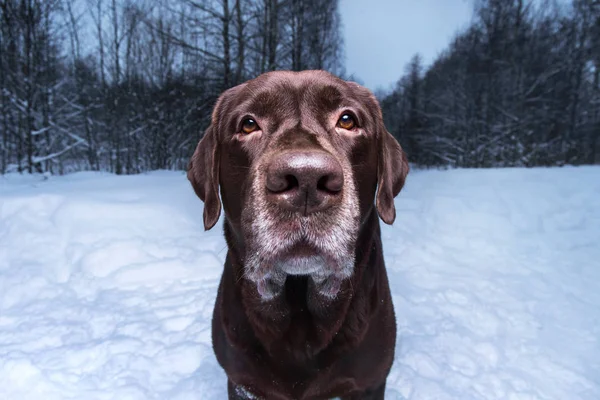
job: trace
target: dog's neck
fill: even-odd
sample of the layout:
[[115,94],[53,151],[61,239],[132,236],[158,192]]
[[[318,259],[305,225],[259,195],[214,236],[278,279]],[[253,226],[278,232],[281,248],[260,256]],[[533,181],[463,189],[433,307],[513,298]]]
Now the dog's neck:
[[[340,293],[332,300],[318,293],[313,280],[306,276],[287,277],[284,289],[280,295],[268,301],[262,300],[258,294],[255,284],[243,278],[242,255],[229,250],[223,278],[235,281],[230,286],[235,293],[223,294],[225,298],[221,307],[229,309],[243,305],[244,315],[239,315],[235,322],[244,326],[224,326],[225,330],[253,332],[254,338],[241,336],[233,333],[228,337],[244,342],[237,344],[244,347],[260,345],[269,355],[289,354],[291,359],[295,359],[305,364],[308,360],[336,356],[327,352],[328,347],[334,347],[336,354],[352,348],[360,342],[368,326],[370,317],[378,305],[377,284],[381,272],[373,266],[384,265],[379,259],[382,255],[378,214],[373,210],[362,225],[357,242],[361,246],[355,249],[356,260],[353,275],[343,282]],[[226,222],[225,234],[228,241],[234,240],[235,236]],[[228,315],[229,310],[223,310],[222,315]],[[243,248],[243,246],[233,246],[233,248]]]

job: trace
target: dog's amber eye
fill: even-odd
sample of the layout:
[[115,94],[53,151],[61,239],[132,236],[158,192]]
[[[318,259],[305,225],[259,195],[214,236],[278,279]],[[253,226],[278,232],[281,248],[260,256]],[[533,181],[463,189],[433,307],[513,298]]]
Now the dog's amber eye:
[[251,119],[252,118],[247,118],[242,121],[241,130],[244,133],[249,134],[257,130],[258,130],[258,125],[255,120]]
[[354,118],[351,114],[347,113],[346,113],[342,115],[338,121],[337,125],[342,128],[348,130],[349,130],[353,129],[356,125],[355,119]]

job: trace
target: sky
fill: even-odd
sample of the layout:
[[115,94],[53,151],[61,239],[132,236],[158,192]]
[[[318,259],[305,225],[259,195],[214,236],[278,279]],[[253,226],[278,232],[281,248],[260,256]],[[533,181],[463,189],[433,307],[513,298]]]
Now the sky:
[[388,89],[393,86],[402,75],[405,67],[415,53],[420,53],[426,66],[430,64],[440,52],[447,47],[455,33],[469,24],[472,12],[472,0],[339,0],[345,41],[346,67],[347,74],[351,74],[371,90]]

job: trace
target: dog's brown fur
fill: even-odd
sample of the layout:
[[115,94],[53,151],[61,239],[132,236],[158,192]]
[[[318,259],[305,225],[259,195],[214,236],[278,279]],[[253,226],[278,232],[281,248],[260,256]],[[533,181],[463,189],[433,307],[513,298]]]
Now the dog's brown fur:
[[[350,399],[382,399],[394,355],[396,331],[395,317],[383,257],[378,216],[389,225],[395,221],[394,199],[402,188],[409,169],[406,157],[399,144],[386,130],[377,100],[367,89],[322,71],[268,73],[222,93],[215,106],[211,123],[190,161],[188,177],[196,193],[204,203],[204,229],[213,228],[224,208],[224,229],[228,251],[213,315],[213,345],[218,361],[227,373],[230,399],[324,399],[338,396]],[[298,151],[323,151],[335,157],[344,170],[344,187],[337,203],[327,210],[309,215],[299,215],[277,208],[265,195],[264,172],[278,153]],[[321,263],[318,272],[310,276],[281,274],[275,266],[296,241],[309,241]],[[348,131],[335,126],[341,113],[350,110],[358,120],[358,128]],[[261,129],[249,135],[239,131],[240,121],[248,115],[256,120]]]

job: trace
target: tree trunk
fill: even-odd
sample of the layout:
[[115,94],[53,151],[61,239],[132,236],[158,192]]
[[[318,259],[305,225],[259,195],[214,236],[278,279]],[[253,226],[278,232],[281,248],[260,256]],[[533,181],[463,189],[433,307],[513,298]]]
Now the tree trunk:
[[237,22],[236,20],[237,40],[237,65],[235,77],[235,84],[240,84],[243,80],[243,72],[245,64],[245,49],[244,26],[244,22],[242,17],[241,0],[236,0],[235,6],[236,14]]
[[231,59],[230,40],[229,31],[230,19],[229,0],[222,0],[223,11],[222,26],[223,51],[224,53],[223,59],[224,75],[223,79],[224,85],[224,89],[230,87],[231,83]]

